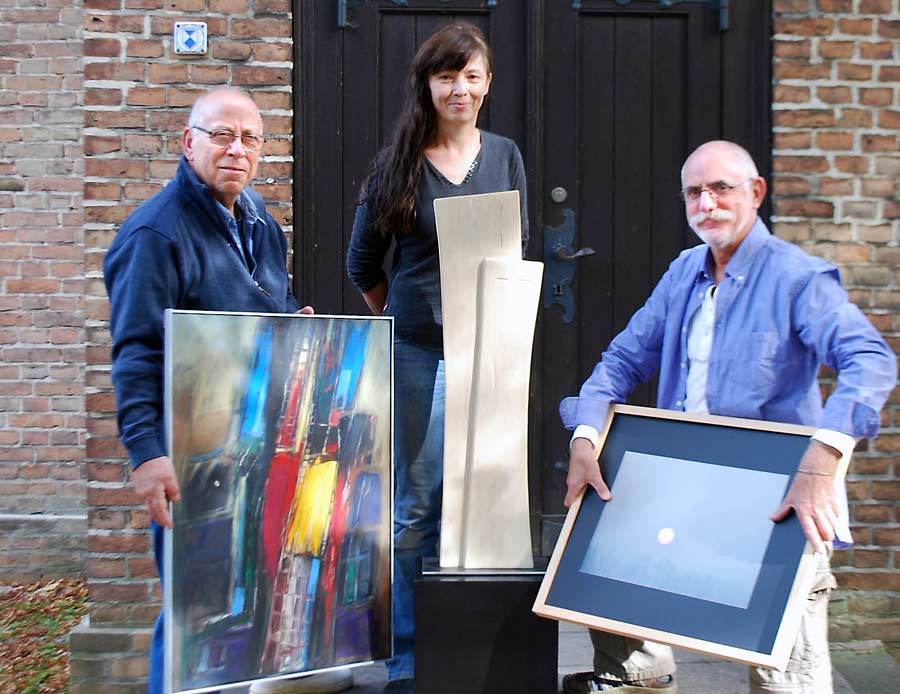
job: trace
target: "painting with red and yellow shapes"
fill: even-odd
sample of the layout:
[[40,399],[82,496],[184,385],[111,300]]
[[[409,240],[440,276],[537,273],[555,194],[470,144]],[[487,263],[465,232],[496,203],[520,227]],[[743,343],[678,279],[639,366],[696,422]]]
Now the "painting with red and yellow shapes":
[[177,472],[182,500],[172,506],[174,530],[167,532],[164,580],[167,689],[173,693],[225,690],[252,682],[384,659],[390,656],[392,329],[391,319],[292,315],[267,315],[168,311],[166,319],[166,412],[170,451]]

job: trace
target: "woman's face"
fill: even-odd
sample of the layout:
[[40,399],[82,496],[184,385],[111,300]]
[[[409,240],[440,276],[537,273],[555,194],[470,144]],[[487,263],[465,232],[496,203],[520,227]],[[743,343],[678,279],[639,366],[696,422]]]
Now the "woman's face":
[[435,73],[429,78],[429,86],[433,105],[439,123],[450,124],[474,123],[490,86],[491,74],[488,70],[484,57],[480,53],[473,56],[460,71],[446,70]]

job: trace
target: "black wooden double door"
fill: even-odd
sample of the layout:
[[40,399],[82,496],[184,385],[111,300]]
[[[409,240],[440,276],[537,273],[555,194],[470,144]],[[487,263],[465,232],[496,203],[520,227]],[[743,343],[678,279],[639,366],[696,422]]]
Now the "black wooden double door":
[[[368,314],[364,303],[345,275],[344,264],[359,187],[369,161],[385,141],[401,108],[408,65],[418,45],[439,25],[461,17],[482,28],[494,53],[493,80],[479,126],[514,139],[522,151],[527,169],[531,234],[528,258],[545,261],[545,279],[534,354],[528,460],[535,550],[548,552],[562,517],[568,435],[562,428],[556,409],[561,398],[576,393],[612,337],[621,330],[680,249],[695,243],[678,196],[680,165],[693,148],[705,141],[722,137],[742,143],[752,154],[766,177],[770,168],[770,54],[771,0],[296,0],[295,163],[296,167],[294,268],[298,294],[320,312]],[[651,384],[636,391],[631,402],[654,404]]]

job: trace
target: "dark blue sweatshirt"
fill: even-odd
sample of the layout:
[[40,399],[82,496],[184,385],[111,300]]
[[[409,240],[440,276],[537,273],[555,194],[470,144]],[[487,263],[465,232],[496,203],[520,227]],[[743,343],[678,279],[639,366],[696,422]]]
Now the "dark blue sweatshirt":
[[123,224],[104,259],[104,278],[110,302],[110,327],[113,341],[112,378],[116,396],[120,436],[135,467],[146,460],[167,454],[163,430],[163,379],[164,317],[165,309],[276,313],[295,312],[299,306],[292,295],[286,267],[286,241],[280,226],[265,210],[261,197],[249,188],[242,192],[240,229],[245,248],[241,249],[227,227],[224,208],[217,204],[206,185],[200,181],[186,160],[182,158],[175,178],[164,189],[136,209]]

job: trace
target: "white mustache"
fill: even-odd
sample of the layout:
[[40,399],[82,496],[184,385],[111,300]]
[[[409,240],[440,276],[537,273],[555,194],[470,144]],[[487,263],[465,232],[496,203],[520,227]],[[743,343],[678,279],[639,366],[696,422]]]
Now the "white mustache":
[[734,213],[731,211],[717,208],[708,212],[702,211],[691,217],[690,216],[689,222],[691,226],[696,226],[710,219],[714,221],[730,221],[734,219]]

